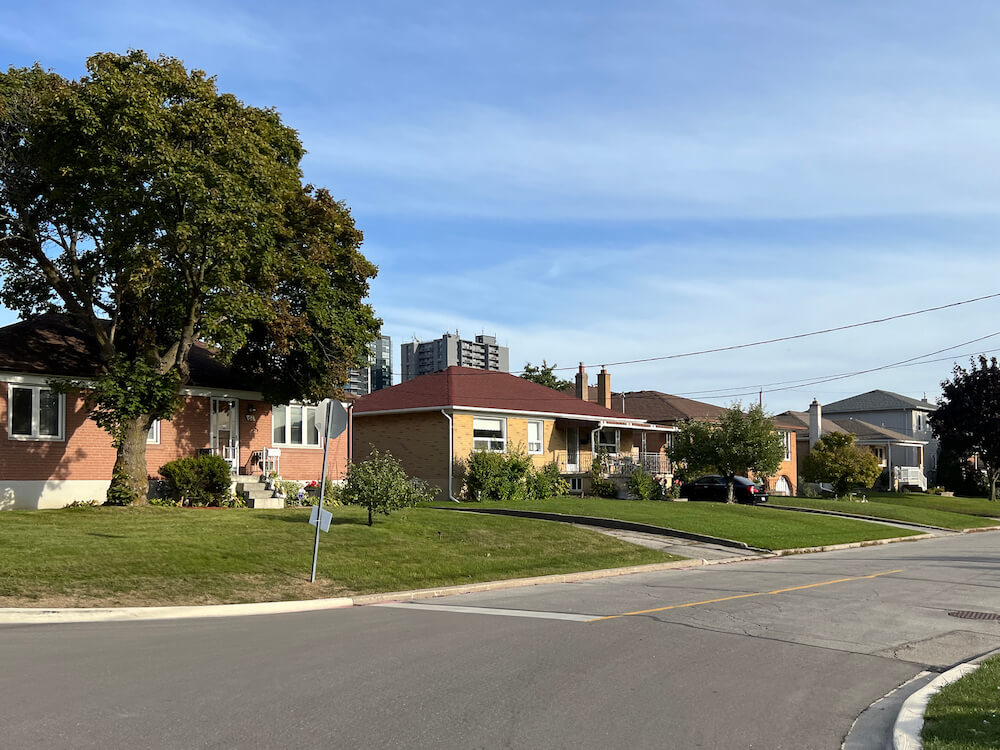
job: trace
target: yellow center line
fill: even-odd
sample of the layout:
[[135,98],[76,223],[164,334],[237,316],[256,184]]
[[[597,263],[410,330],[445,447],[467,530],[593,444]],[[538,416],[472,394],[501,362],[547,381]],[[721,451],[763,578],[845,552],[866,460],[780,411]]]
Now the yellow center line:
[[757,592],[741,594],[706,600],[672,605],[656,608],[600,617],[589,620],[586,622],[594,622],[636,615],[640,615],[676,609],[685,608],[746,598],[772,595],[846,582],[870,579],[901,572],[902,568],[863,576],[843,578],[763,592]]

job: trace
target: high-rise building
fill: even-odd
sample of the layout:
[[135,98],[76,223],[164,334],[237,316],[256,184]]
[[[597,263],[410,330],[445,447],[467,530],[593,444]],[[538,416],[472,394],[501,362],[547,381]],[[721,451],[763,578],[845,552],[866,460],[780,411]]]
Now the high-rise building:
[[509,349],[496,343],[495,336],[477,335],[474,341],[461,339],[457,333],[446,333],[440,338],[432,341],[404,343],[401,347],[401,382],[429,373],[443,370],[450,366],[458,366],[505,372],[509,372]]
[[391,337],[382,335],[369,344],[371,352],[369,367],[349,369],[349,379],[343,390],[352,395],[361,396],[392,385],[392,368]]

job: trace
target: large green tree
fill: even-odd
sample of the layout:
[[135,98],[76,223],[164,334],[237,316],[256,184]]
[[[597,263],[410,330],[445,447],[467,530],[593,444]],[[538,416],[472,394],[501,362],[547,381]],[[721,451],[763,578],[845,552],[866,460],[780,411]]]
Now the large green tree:
[[995,357],[988,359],[981,355],[978,360],[971,360],[969,369],[955,365],[951,379],[942,382],[942,395],[938,401],[938,408],[928,417],[933,433],[943,448],[965,460],[977,455],[979,464],[985,471],[991,500],[996,500],[998,479],[1000,479],[1000,367]]
[[685,463],[691,471],[714,470],[727,479],[727,502],[734,503],[734,480],[736,476],[752,474],[759,478],[769,477],[777,471],[784,457],[784,443],[776,431],[774,422],[758,404],[744,412],[739,402],[724,411],[717,422],[689,421],[681,422],[670,453],[672,461]]
[[838,496],[843,496],[853,487],[870,488],[878,478],[882,470],[874,453],[855,446],[855,436],[846,433],[833,432],[818,440],[803,461],[803,480],[811,482],[826,482],[832,484]]
[[549,365],[544,358],[542,364],[538,366],[533,365],[528,361],[519,377],[553,389],[565,392],[569,392],[573,390],[576,385],[571,381],[559,378],[554,371],[558,364]]
[[189,353],[197,340],[209,342],[220,357],[258,380],[266,397],[276,403],[323,398],[347,379],[347,368],[364,360],[367,343],[376,336],[379,321],[364,300],[376,269],[358,252],[362,239],[347,208],[326,191],[302,184],[300,140],[274,110],[255,108],[217,90],[215,80],[169,56],[152,59],[135,50],[125,55],[100,53],[87,60],[87,76],[70,81],[37,65],[0,74],[0,301],[26,319],[50,310],[63,311],[97,341],[100,353],[99,376],[87,384],[95,420],[110,433],[118,452],[108,499],[143,503],[146,495],[145,435],[153,420],[172,417],[179,405],[179,390],[189,377]]

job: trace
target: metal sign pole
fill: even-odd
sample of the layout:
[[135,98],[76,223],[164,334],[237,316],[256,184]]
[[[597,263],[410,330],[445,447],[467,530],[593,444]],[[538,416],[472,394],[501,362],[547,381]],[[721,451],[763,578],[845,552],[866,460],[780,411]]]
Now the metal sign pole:
[[320,532],[320,528],[321,524],[319,518],[322,514],[327,474],[327,468],[330,434],[333,412],[333,404],[331,400],[327,404],[324,434],[323,464],[321,473],[321,477],[318,509],[320,514],[317,518],[310,583],[315,582],[318,555]]

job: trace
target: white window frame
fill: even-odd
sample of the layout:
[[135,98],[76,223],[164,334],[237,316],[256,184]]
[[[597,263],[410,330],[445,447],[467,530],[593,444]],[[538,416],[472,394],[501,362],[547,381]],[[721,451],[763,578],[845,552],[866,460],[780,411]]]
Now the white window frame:
[[779,431],[779,435],[781,436],[783,443],[785,453],[784,457],[784,461],[791,461],[791,433],[787,431]]
[[[53,391],[51,387],[13,383],[8,383],[7,425],[9,439],[21,441],[64,441],[66,425],[65,404],[65,394],[58,393],[58,435],[39,435],[40,425],[40,391]],[[31,427],[32,431],[30,435],[20,434],[14,434],[13,429],[12,409],[13,401],[13,392],[18,389],[28,390],[32,392],[31,401]]]
[[[621,433],[620,429],[607,427],[602,429],[597,429],[596,439],[595,452],[599,453],[601,450],[605,450],[611,457],[620,454],[621,437]],[[601,442],[601,433],[614,429],[614,444]]]
[[150,445],[160,445],[161,441],[161,433],[160,420],[158,419],[153,421],[147,434],[146,443]]
[[[271,445],[292,448],[315,449],[322,449],[322,437],[316,432],[316,443],[307,442],[308,418],[308,413],[311,409],[314,414],[314,425],[318,422],[320,405],[311,405],[294,402],[290,404],[278,405],[272,405]],[[291,442],[291,408],[302,407],[302,430],[303,442]],[[284,438],[281,442],[274,440],[274,429],[273,416],[279,409],[284,411],[285,415]]]
[[[543,420],[528,420],[528,453],[532,455],[540,455],[544,453],[544,441],[545,429]],[[538,425],[539,436],[539,441],[531,441],[531,431],[532,425]],[[532,446],[537,446],[536,448]]]
[[[503,417],[479,417],[473,416],[473,451],[481,451],[507,453],[507,419]],[[497,421],[501,424],[502,438],[491,438],[487,437],[475,438],[475,432],[476,428],[475,424],[478,419]]]

